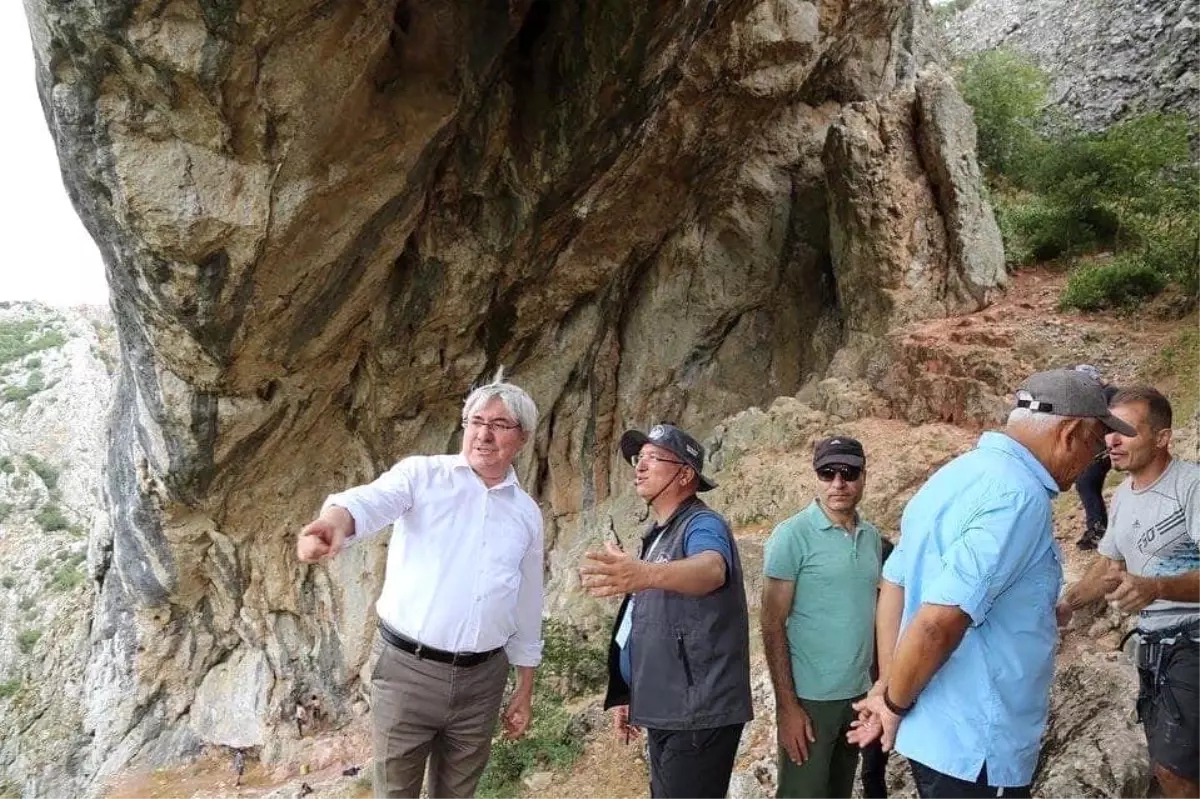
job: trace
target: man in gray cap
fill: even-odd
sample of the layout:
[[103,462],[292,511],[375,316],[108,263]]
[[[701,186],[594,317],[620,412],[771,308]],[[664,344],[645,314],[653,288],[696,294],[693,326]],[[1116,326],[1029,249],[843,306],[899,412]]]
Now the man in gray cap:
[[587,553],[581,572],[583,586],[596,597],[625,596],[614,625],[609,657],[609,684],[604,707],[614,709],[615,727],[626,740],[644,726],[649,738],[651,793],[652,797],[722,797],[726,794],[743,726],[753,717],[750,687],[748,617],[740,557],[728,523],[695,495],[716,486],[702,471],[705,451],[694,438],[673,425],[659,424],[646,433],[627,431],[620,440],[621,453],[635,468],[635,491],[649,505],[654,521],[642,540],[639,559],[608,543],[604,551]]
[[1004,432],[985,432],[976,448],[939,469],[908,503],[901,519],[901,540],[883,569],[877,624],[880,678],[856,708],[861,714],[848,738],[861,746],[882,735],[884,750],[894,748],[909,759],[919,795],[929,797],[1028,796],[1047,718],[1057,636],[1055,609],[1062,578],[1059,553],[1052,534],[1052,497],[1069,487],[1081,471],[1105,449],[1105,433],[1112,431],[1131,436],[1133,428],[1109,412],[1101,384],[1077,370],[1055,370],[1031,375],[1019,389]]

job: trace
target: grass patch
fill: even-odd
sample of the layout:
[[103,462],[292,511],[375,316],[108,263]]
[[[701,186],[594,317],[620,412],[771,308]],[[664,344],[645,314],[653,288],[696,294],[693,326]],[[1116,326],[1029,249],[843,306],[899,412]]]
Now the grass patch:
[[35,520],[44,532],[51,532],[65,530],[69,529],[70,525],[69,521],[57,504],[51,502],[42,507],[35,516]]
[[21,688],[22,682],[20,678],[13,678],[0,683],[0,699],[5,699],[10,698],[16,694]]
[[4,502],[0,502],[0,523],[2,523],[8,519],[14,508],[13,503]]
[[0,393],[0,400],[6,403],[13,402],[27,405],[30,398],[49,387],[45,382],[44,374],[39,370],[34,370],[28,376],[24,386],[6,386]]
[[40,630],[35,628],[21,630],[17,637],[17,642],[19,650],[24,654],[28,654],[32,651],[42,634]]
[[42,322],[35,320],[19,320],[21,321],[0,322],[0,364],[6,364],[20,359],[33,353],[59,346],[67,342],[66,336],[59,331],[45,326]]
[[84,575],[78,563],[68,563],[57,570],[54,574],[49,584],[50,589],[57,592],[66,592],[78,587],[83,580]]
[[32,609],[36,600],[31,596],[26,596],[18,602],[18,610],[25,611]]
[[2,578],[0,578],[0,584],[6,589],[10,589],[14,587],[16,583],[16,579],[11,575],[6,575]]
[[0,457],[0,473],[11,474],[15,472],[17,467],[11,456],[5,455]]

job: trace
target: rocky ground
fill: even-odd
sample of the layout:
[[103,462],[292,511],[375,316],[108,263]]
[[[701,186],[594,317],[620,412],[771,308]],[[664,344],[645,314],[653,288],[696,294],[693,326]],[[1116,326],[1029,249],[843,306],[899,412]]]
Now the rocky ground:
[[[1169,392],[1177,406],[1176,454],[1197,460],[1198,329],[1195,311],[1181,318],[1171,297],[1130,314],[1085,316],[1059,313],[1056,302],[1066,276],[1051,269],[1017,273],[1006,296],[982,312],[899,328],[884,343],[893,360],[882,366],[864,353],[845,352],[825,379],[808,384],[797,396],[780,398],[767,409],[751,408],[723,422],[710,439],[715,477],[722,485],[712,500],[735,524],[747,574],[747,593],[756,614],[762,544],[773,526],[812,498],[814,487],[808,466],[812,439],[836,431],[848,432],[864,441],[870,462],[864,513],[894,537],[903,505],[931,471],[970,446],[1004,409],[1003,392],[1023,375],[1041,368],[1089,362],[1118,384],[1149,380]],[[1038,795],[1146,796],[1149,780],[1143,737],[1130,712],[1137,679],[1126,657],[1115,649],[1128,620],[1105,613],[1079,615],[1063,639],[1043,766],[1038,779]],[[251,761],[243,788],[234,788],[229,751],[215,751],[185,769],[128,775],[110,787],[110,795],[173,796],[361,796],[370,793],[365,772],[343,776],[345,769],[366,766],[370,757],[363,718],[347,729],[326,731],[293,747],[286,761],[265,768]],[[648,795],[643,747],[614,740],[596,697],[576,709],[588,737],[584,753],[569,771],[538,771],[525,777],[526,797],[578,796],[639,797]],[[775,746],[771,690],[761,655],[755,642],[754,691],[758,715],[744,736],[731,796],[773,796]],[[1068,579],[1077,578],[1096,555],[1077,551],[1072,544],[1082,529],[1082,512],[1075,494],[1067,493],[1056,502],[1056,530]],[[901,757],[894,759],[888,776],[895,795],[915,796]]]

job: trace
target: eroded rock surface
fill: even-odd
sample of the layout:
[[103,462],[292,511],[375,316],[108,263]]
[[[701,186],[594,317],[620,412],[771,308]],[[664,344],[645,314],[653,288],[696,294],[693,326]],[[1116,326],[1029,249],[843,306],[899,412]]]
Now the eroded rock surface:
[[578,550],[633,509],[624,475],[615,472],[614,441],[622,428],[670,418],[706,436],[723,417],[794,393],[852,337],[873,342],[895,325],[980,308],[1004,278],[998,235],[978,184],[970,119],[925,49],[927,13],[919,2],[616,2],[589,6],[540,0],[490,4],[390,2],[27,0],[42,99],[73,199],[104,254],[123,352],[105,485],[112,530],[102,558],[83,699],[88,746],[80,784],[102,780],[127,765],[155,765],[203,743],[234,745],[218,720],[253,715],[267,760],[288,747],[292,702],[314,692],[333,718],[347,718],[360,695],[383,548],[361,548],[327,568],[301,568],[292,556],[294,532],[330,490],[373,476],[403,453],[454,447],[464,388],[505,364],[541,405],[544,417],[519,475],[547,512],[550,582],[560,611]]

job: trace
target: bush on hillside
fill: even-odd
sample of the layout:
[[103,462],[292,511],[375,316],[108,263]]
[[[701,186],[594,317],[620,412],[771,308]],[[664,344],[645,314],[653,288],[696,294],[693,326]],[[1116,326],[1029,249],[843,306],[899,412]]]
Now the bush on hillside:
[[51,328],[45,328],[41,322],[34,320],[0,322],[0,364],[5,364],[35,352],[59,346],[66,342],[66,336],[59,331]]
[[1060,301],[1060,307],[1090,312],[1104,309],[1129,307],[1158,293],[1164,288],[1166,280],[1158,270],[1135,255],[1120,255],[1105,264],[1080,268],[1072,272]]
[[68,529],[70,525],[69,521],[59,506],[53,503],[48,503],[40,509],[34,518],[35,522],[46,532],[54,532]]
[[29,654],[32,650],[41,636],[41,631],[35,628],[22,630],[17,637],[17,642],[19,650],[24,654]]
[[1007,49],[1001,48],[980,53],[968,60],[962,70],[960,83],[964,97],[973,109],[977,133],[979,159],[989,170],[1014,177],[1024,170],[1039,143],[1038,126],[1042,117],[1049,82],[1045,74],[1027,57]]
[[41,458],[35,454],[25,454],[24,459],[30,470],[37,474],[47,489],[52,492],[57,488],[60,470],[50,462]]

